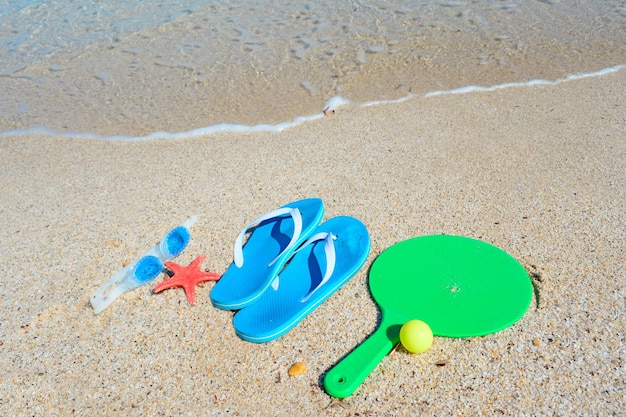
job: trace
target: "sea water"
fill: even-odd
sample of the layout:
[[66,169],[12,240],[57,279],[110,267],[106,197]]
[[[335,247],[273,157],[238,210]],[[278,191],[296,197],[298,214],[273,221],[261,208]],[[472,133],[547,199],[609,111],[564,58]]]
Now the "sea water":
[[626,63],[626,2],[614,0],[477,1],[473,0],[354,0],[350,1],[250,0],[220,1],[192,0],[164,1],[24,0],[0,2],[0,134],[39,132],[106,139],[178,138],[220,131],[280,130],[321,116],[323,109],[344,104],[370,104],[449,92],[462,92],[478,88],[498,88],[535,82],[558,82],[568,77],[600,74]]

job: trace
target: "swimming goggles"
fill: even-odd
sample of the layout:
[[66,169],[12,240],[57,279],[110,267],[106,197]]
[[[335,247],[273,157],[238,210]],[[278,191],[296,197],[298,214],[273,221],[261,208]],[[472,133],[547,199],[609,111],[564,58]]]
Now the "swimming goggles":
[[153,280],[163,271],[164,263],[179,255],[188,245],[190,238],[189,230],[196,221],[198,216],[192,216],[181,225],[171,230],[147,253],[118,272],[108,281],[99,288],[90,300],[96,314],[100,313],[121,295],[138,287],[146,284]]

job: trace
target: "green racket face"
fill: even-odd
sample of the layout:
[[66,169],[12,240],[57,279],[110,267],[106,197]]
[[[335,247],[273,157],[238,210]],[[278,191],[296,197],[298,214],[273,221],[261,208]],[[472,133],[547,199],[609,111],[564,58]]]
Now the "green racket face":
[[[532,285],[524,268],[510,255],[496,247],[481,241],[465,237],[445,235],[431,235],[403,241],[384,251],[375,261],[370,271],[369,280],[372,294],[382,311],[382,326],[401,325],[412,318],[427,322],[436,336],[457,337],[483,336],[509,327],[522,317],[529,307],[532,297]],[[391,332],[396,339],[397,332]]]

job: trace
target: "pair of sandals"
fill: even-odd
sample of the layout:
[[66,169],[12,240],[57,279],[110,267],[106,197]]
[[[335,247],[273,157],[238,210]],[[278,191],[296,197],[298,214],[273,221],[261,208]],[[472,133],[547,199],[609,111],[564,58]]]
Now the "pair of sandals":
[[[365,225],[355,218],[346,216],[335,217],[321,223],[325,209],[321,199],[311,198],[291,203],[257,218],[240,233],[235,242],[234,261],[213,288],[210,295],[213,306],[227,310],[238,310],[233,319],[233,325],[238,336],[245,340],[258,343],[267,342],[278,338],[289,331],[358,272],[364,264],[370,252],[370,239]],[[244,240],[250,230],[250,234],[244,246]]]

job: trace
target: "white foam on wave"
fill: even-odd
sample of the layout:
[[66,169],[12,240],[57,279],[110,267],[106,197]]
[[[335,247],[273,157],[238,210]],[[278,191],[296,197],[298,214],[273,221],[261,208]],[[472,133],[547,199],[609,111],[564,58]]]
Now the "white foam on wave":
[[0,137],[6,136],[25,135],[43,135],[68,138],[73,139],[81,139],[107,141],[120,141],[135,142],[161,140],[179,140],[207,136],[219,133],[246,133],[269,132],[279,132],[289,128],[294,127],[308,121],[314,120],[323,117],[323,113],[314,115],[297,117],[293,121],[274,124],[261,124],[252,126],[233,124],[217,124],[182,132],[169,132],[159,131],[143,136],[118,135],[112,136],[106,136],[85,132],[60,132],[44,127],[37,127],[21,130],[13,130],[0,132]]
[[438,91],[426,93],[424,96],[426,97],[449,94],[461,94],[475,92],[487,92],[507,88],[543,85],[556,85],[560,83],[579,79],[603,75],[619,71],[624,65],[619,65],[607,68],[592,73],[572,74],[564,78],[552,81],[539,79],[522,82],[500,84],[488,87],[476,86],[468,86],[446,91]]
[[298,117],[291,121],[274,124],[260,124],[251,126],[235,124],[217,124],[182,132],[167,132],[159,131],[143,136],[132,136],[126,135],[106,136],[85,132],[58,132],[52,129],[44,127],[37,127],[21,130],[11,130],[0,133],[0,137],[24,135],[42,135],[78,139],[86,139],[104,141],[125,141],[134,142],[160,140],[178,140],[208,136],[219,133],[241,133],[278,132],[324,117],[324,112],[337,109],[344,106],[367,107],[377,105],[399,103],[417,97],[429,97],[441,95],[462,94],[477,92],[487,92],[507,88],[525,87],[540,85],[556,85],[561,83],[584,78],[599,76],[619,71],[625,65],[618,65],[594,72],[568,75],[567,77],[552,81],[539,79],[522,82],[505,83],[487,87],[477,86],[469,86],[448,90],[430,92],[422,95],[410,94],[399,99],[371,101],[359,103],[351,101],[341,96],[336,96],[327,101],[324,106],[322,112],[312,115]]

